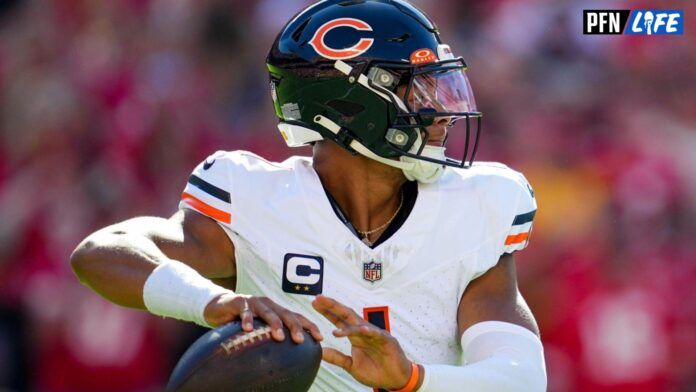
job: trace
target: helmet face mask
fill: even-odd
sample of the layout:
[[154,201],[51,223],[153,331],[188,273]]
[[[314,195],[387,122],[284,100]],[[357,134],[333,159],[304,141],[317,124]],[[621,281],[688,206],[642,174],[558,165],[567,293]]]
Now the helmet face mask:
[[[407,64],[398,64],[376,63],[372,69],[389,70],[407,82],[401,83],[393,92],[397,97],[390,95],[394,106],[401,109],[394,120],[390,125],[385,138],[392,150],[399,155],[444,165],[463,168],[470,166],[473,162],[478,145],[482,114],[477,111],[473,93],[465,73],[466,65],[462,58],[456,58],[418,66]],[[436,120],[446,118],[449,122],[446,127],[448,131],[443,142],[443,146],[452,133],[463,131],[464,145],[462,156],[459,160],[448,158],[444,160],[423,156],[422,151],[430,139],[430,134],[427,130]],[[394,135],[409,134],[414,140],[419,137],[412,130],[420,133],[421,140],[417,152],[410,149],[413,143],[403,144],[396,141]],[[372,87],[386,93],[384,86],[372,77],[369,82]],[[472,125],[475,121],[476,134],[472,135]],[[452,129],[457,125],[463,125],[464,130]],[[371,71],[372,75],[381,75],[381,72]],[[471,136],[475,138],[471,144]]]
[[[445,166],[466,167],[473,163],[481,125],[481,113],[477,111],[472,91],[465,73],[466,65],[461,58],[454,58],[446,45],[441,44],[437,31],[425,15],[406,2],[398,0],[366,0],[352,3],[328,1],[318,3],[299,14],[281,32],[268,57],[275,108],[280,121],[279,128],[289,146],[297,146],[323,139],[332,140],[350,151],[405,169],[408,164],[397,165],[392,162],[409,158]],[[442,142],[464,137],[462,154],[455,159],[423,153],[432,137],[427,129],[435,125],[448,131]],[[449,124],[443,125],[443,117]]]

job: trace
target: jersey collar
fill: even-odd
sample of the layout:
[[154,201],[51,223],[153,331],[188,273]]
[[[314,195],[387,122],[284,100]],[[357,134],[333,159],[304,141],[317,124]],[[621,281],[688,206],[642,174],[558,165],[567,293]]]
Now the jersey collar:
[[322,184],[318,175],[312,166],[311,158],[297,160],[296,167],[296,174],[305,197],[304,202],[310,222],[317,233],[340,233],[341,237],[354,241],[364,248],[376,250],[393,243],[402,242],[414,245],[425,240],[436,224],[436,218],[440,209],[439,183],[429,184],[417,183],[417,195],[408,214],[404,216],[400,225],[394,228],[390,236],[382,238],[371,248],[362,242],[352,226],[346,225],[340,216],[341,211],[334,208]]

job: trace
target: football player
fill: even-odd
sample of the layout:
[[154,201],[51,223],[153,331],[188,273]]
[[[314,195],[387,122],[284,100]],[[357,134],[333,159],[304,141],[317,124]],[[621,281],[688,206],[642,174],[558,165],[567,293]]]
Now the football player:
[[[178,212],[168,219],[141,216],[97,231],[82,242],[72,256],[72,267],[82,282],[114,303],[212,327],[240,318],[245,331],[251,331],[253,316],[265,320],[273,329],[273,338],[301,341],[303,327],[324,344],[324,360],[312,391],[368,391],[372,388],[405,391],[542,391],[547,387],[543,350],[536,323],[517,287],[513,253],[526,247],[537,205],[525,177],[501,164],[474,162],[481,121],[465,71],[467,65],[442,42],[435,26],[423,13],[404,0],[331,0],[318,3],[300,12],[282,29],[267,58],[272,97],[279,120],[279,130],[289,146],[313,145],[313,157],[294,157],[277,164],[245,151],[216,152],[194,169],[184,190]],[[463,137],[464,156],[450,157],[445,153],[445,141]],[[290,329],[292,337],[283,337],[282,323]],[[231,281],[227,288],[215,283]]]

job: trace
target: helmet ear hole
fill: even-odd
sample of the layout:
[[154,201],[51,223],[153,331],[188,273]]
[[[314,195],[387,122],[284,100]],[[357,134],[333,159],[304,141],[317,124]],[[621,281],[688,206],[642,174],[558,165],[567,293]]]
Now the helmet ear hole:
[[400,81],[400,75],[381,68],[376,67],[372,67],[368,72],[368,78],[374,83],[391,91],[395,91],[396,88]]
[[390,128],[387,132],[385,136],[386,140],[395,145],[402,148],[406,146],[410,140],[408,134],[401,130]]
[[327,106],[335,110],[345,117],[352,117],[357,115],[365,110],[364,106],[360,104],[343,100],[335,99],[327,102]]

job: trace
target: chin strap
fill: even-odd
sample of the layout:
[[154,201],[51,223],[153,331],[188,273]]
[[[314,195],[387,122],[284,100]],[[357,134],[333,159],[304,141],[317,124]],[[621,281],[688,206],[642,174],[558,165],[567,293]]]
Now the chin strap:
[[[413,170],[415,163],[411,162],[403,162],[382,157],[374,153],[357,140],[353,140],[349,143],[349,147],[353,149],[362,155],[390,166],[398,168],[406,171]],[[314,116],[314,122],[320,125],[337,135],[341,132],[341,127],[331,120],[321,115]]]

